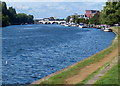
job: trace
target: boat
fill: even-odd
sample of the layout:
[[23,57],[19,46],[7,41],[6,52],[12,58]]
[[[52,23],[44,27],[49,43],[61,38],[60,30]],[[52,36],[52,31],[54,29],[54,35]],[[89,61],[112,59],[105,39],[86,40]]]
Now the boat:
[[83,26],[79,25],[80,28],[83,28]]
[[109,26],[104,26],[102,29],[103,31],[108,32],[112,32],[112,28],[111,30]]
[[82,23],[78,25],[80,26],[78,27],[83,28],[84,26],[84,24]]
[[108,32],[112,32],[112,29],[108,28],[106,28],[102,31]]
[[66,26],[70,27],[72,25],[68,24],[64,24],[64,26],[65,26],[68,27]]
[[100,25],[96,25],[97,30],[98,29],[101,29],[101,26]]

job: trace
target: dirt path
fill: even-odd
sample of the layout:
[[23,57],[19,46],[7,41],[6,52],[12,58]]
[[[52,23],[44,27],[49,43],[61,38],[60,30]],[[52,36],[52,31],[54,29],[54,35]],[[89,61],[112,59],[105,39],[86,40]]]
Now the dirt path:
[[89,86],[93,86],[91,85],[93,84],[103,76],[106,75],[104,74],[108,72],[108,70],[109,70],[118,62],[118,58],[114,59],[111,63],[111,64],[106,67],[96,75],[91,79],[84,85],[82,86],[88,86],[89,83]]
[[112,60],[112,58],[116,56],[118,53],[118,49],[116,49],[111,52],[113,53],[111,53],[104,58],[99,61],[100,62],[96,62],[92,64],[81,69],[80,68],[80,72],[76,75],[73,76],[66,79],[65,80],[65,84],[76,84],[80,82],[85,79],[85,78],[91,74],[96,70],[102,66],[106,63]]

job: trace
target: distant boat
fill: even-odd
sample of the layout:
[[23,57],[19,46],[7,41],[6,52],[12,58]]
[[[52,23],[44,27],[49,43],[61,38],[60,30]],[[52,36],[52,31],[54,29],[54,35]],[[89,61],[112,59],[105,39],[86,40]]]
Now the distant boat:
[[68,27],[66,26],[70,27],[71,25],[67,23],[68,24],[63,24],[61,25]]
[[103,31],[108,32],[112,32],[112,28],[111,30],[110,27],[106,26],[102,28]]
[[66,26],[70,26],[67,24],[63,25]]
[[101,29],[101,26],[100,25],[96,25],[97,30],[98,29]]
[[80,28],[83,28],[84,26],[83,22],[82,24],[79,25]]
[[103,31],[108,32],[112,32],[112,29],[105,28]]
[[79,25],[80,28],[83,28],[83,26]]

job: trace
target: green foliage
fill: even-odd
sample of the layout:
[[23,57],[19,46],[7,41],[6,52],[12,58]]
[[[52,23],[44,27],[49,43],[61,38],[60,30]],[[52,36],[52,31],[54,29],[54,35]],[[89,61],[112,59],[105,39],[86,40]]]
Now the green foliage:
[[6,26],[11,25],[15,25],[19,24],[17,25],[22,24],[27,24],[25,23],[29,24],[34,23],[33,18],[34,18],[33,15],[29,15],[22,13],[17,14],[15,9],[13,7],[9,7],[7,10],[7,6],[5,2],[1,2],[3,3],[0,3],[0,6],[2,6],[2,25],[3,27]]
[[31,15],[27,15],[23,13],[20,13],[16,15],[17,22],[20,24],[30,23],[34,23],[33,18],[33,16]]
[[8,10],[10,14],[15,15],[16,14],[16,10],[12,7],[8,7],[10,8]]
[[85,23],[88,24],[89,22],[89,20],[87,19],[82,18],[78,18],[76,21],[78,21],[75,23],[79,24],[81,23]]
[[100,20],[101,18],[101,23],[104,24],[112,25],[118,23],[120,23],[120,14],[119,16],[120,12],[120,2],[106,2],[106,6],[104,8],[101,13],[101,14],[100,18],[101,16]]
[[78,17],[77,15],[74,15],[72,16],[73,20],[72,22],[77,23]]
[[2,26],[6,26],[10,25],[9,22],[9,17],[7,16],[2,16]]
[[66,22],[69,22],[71,17],[69,15],[66,19]]
[[2,3],[2,12],[3,16],[9,15],[8,14],[8,12],[7,7],[5,2],[4,2],[0,3],[1,5]]
[[98,12],[91,18],[89,19],[91,20],[89,20],[91,24],[95,24],[96,25],[100,24],[100,12]]
[[[71,15],[73,16],[69,16],[66,18],[66,22],[72,22],[77,24],[84,23],[88,24],[89,22],[89,20],[87,19],[82,18],[78,18],[78,15]],[[72,19],[72,20],[71,21],[71,19]]]
[[8,11],[9,21],[13,26],[17,21],[16,20],[16,12],[14,8],[10,7],[9,7]]

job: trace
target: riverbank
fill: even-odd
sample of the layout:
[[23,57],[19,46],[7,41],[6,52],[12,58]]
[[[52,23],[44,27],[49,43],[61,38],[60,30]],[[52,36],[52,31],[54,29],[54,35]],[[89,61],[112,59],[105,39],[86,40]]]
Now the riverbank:
[[[120,69],[118,69],[119,67],[120,66],[113,67],[113,66],[118,64],[118,60],[119,58],[117,57],[120,56],[120,54],[118,56],[118,54],[120,51],[118,50],[118,53],[117,53],[115,57],[113,57],[113,59],[109,62],[104,65],[95,71],[82,81],[74,86],[87,86],[89,83],[89,86],[96,86],[100,85],[101,86],[107,84],[118,85],[119,84],[118,81],[119,83],[118,78],[118,71],[116,71]],[[117,36],[116,37],[117,41],[120,40],[119,30],[117,29],[120,29],[118,26],[118,28],[114,27],[111,27],[114,32]],[[118,43],[118,48],[116,49],[118,49],[120,48],[120,43]],[[115,70],[113,70],[114,67]],[[117,73],[114,73],[115,72]]]
[[[44,78],[32,83],[33,84],[67,84],[65,83],[69,84],[68,81],[68,79],[79,74],[82,69],[88,66],[98,62],[102,59],[106,58],[106,56],[110,54],[112,51],[116,49],[118,44],[117,40],[117,36],[113,41],[111,45],[107,48],[96,54],[92,56],[87,58],[88,59],[84,59],[84,60],[74,64],[62,70],[48,76]],[[88,76],[87,74],[86,78]],[[77,82],[79,82],[78,80]]]

